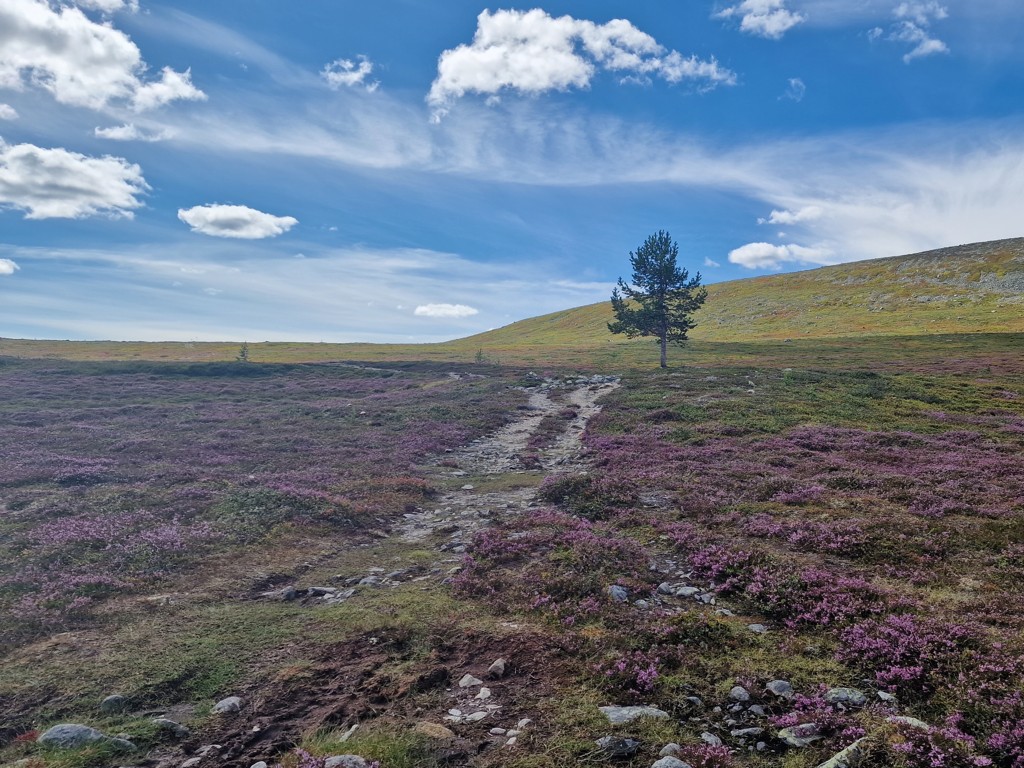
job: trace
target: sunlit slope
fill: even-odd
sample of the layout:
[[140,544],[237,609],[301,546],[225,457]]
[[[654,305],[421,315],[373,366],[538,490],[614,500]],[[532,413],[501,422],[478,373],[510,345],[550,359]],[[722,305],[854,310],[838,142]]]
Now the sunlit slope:
[[[1024,333],[1024,238],[953,247],[922,253],[709,285],[707,303],[698,315],[688,357],[699,356],[724,342],[743,345],[787,341],[846,346],[852,338],[939,335]],[[628,364],[648,361],[650,340],[630,340],[607,332],[611,304],[603,302],[520,321],[494,330],[445,343],[408,345],[293,343],[249,343],[250,358],[255,362],[404,361],[471,362],[480,355],[490,362],[537,364]],[[239,342],[209,343],[56,342],[0,339],[0,355],[92,360],[158,360],[203,362],[233,360],[239,351]]]
[[[826,267],[802,272],[751,278],[712,285],[708,289],[708,300],[698,316],[698,327],[690,334],[695,341],[746,341],[852,336],[1024,332],[1024,238],[946,248],[923,253]],[[604,302],[526,320],[456,342],[485,348],[518,345],[606,344],[614,340],[606,326],[611,317],[610,303]]]

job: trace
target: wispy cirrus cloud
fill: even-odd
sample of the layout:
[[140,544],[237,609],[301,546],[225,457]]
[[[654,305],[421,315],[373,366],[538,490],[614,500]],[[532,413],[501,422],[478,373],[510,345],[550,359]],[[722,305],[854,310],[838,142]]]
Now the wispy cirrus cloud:
[[950,49],[944,41],[934,36],[931,30],[933,22],[947,19],[949,14],[947,8],[934,0],[904,0],[893,9],[893,16],[896,20],[889,28],[888,32],[880,26],[869,30],[869,39],[874,40],[882,39],[908,44],[912,49],[903,56],[904,62],[909,64],[912,60],[938,54],[949,53]]

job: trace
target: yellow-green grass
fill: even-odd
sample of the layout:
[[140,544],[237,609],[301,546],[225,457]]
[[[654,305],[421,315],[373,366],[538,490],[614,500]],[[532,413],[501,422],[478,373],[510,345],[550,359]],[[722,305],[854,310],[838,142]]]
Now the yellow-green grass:
[[[794,273],[751,278],[710,285],[708,301],[699,314],[686,359],[698,364],[710,359],[755,359],[758,351],[734,346],[739,343],[795,343],[812,339],[821,350],[821,340],[833,340],[824,350],[841,350],[845,338],[1024,333],[1024,238],[956,247],[919,254],[845,264]],[[249,343],[249,357],[253,362],[412,361],[472,363],[481,352],[487,363],[541,365],[563,364],[593,368],[645,366],[651,354],[650,340],[630,340],[609,333],[610,303],[602,302],[520,321],[474,336],[443,343],[390,345],[281,342]],[[235,360],[241,342],[82,342],[3,339],[0,343],[0,356],[86,360],[209,362]]]

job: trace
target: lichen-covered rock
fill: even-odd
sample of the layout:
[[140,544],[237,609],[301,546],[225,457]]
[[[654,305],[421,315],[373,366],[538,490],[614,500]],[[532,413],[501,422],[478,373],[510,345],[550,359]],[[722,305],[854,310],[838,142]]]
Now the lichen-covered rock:
[[604,706],[599,708],[602,713],[606,716],[612,725],[619,725],[626,724],[637,719],[646,717],[658,719],[665,719],[669,717],[668,713],[654,707],[646,706]]
[[108,740],[107,736],[100,731],[84,725],[67,723],[53,726],[38,737],[37,743],[44,746],[61,749],[78,749],[93,743]]

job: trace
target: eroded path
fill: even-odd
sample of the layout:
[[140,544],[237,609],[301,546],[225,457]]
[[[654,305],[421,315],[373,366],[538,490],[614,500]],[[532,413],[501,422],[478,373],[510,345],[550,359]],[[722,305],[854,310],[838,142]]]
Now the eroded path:
[[[582,439],[587,423],[602,410],[598,400],[619,386],[619,378],[611,376],[594,376],[561,381],[548,380],[529,390],[529,399],[522,416],[499,430],[449,454],[434,476],[445,485],[462,478],[466,481],[456,490],[447,491],[439,497],[436,507],[408,514],[400,529],[400,535],[406,542],[419,542],[440,531],[449,531],[449,541],[443,548],[460,552],[466,538],[493,517],[514,514],[536,504],[536,484],[547,474],[582,471],[586,468]],[[533,462],[528,460],[530,439],[537,433],[545,419],[570,410],[575,413],[546,447],[538,451]]]

